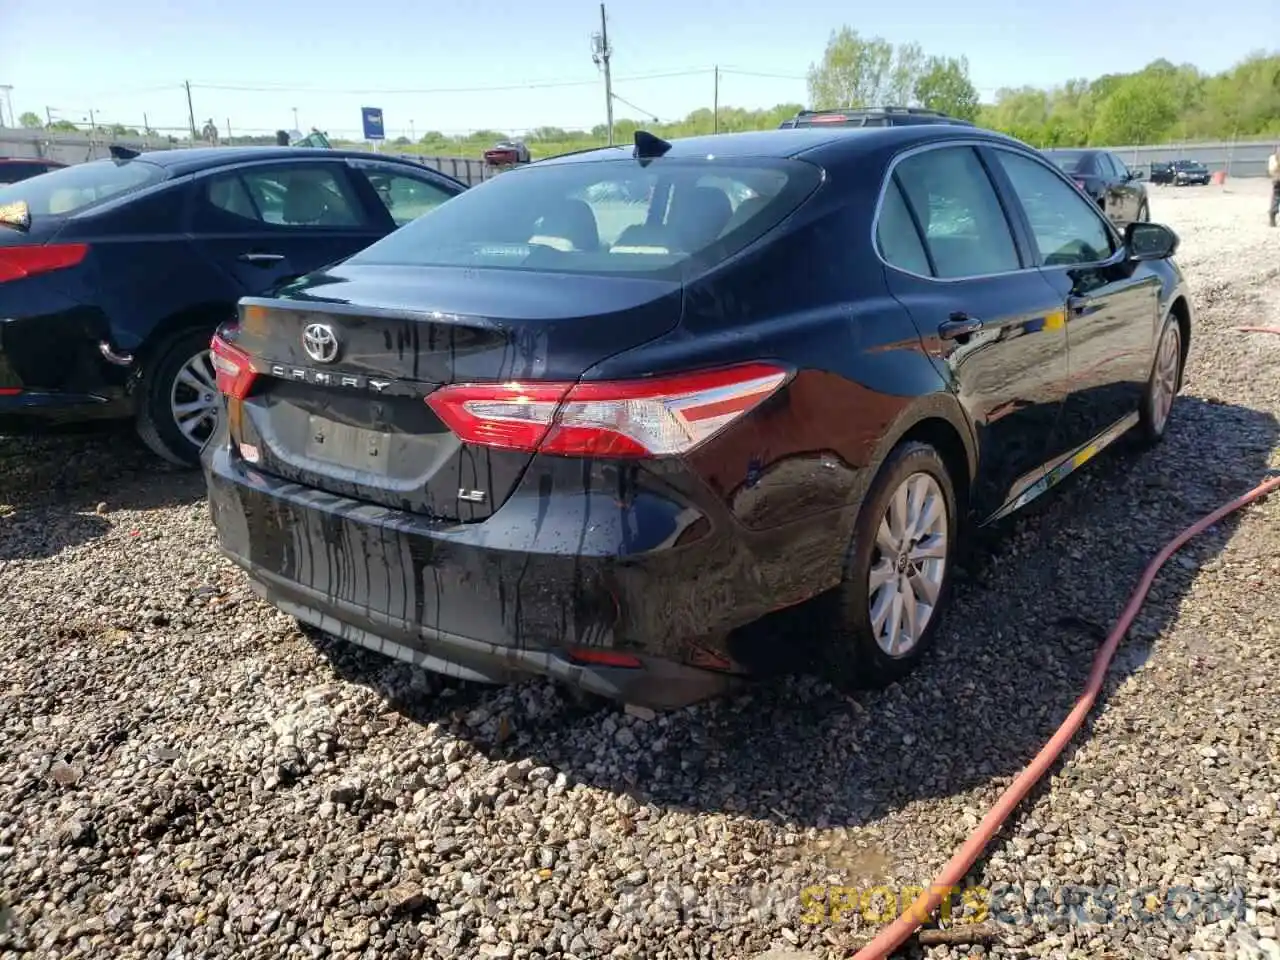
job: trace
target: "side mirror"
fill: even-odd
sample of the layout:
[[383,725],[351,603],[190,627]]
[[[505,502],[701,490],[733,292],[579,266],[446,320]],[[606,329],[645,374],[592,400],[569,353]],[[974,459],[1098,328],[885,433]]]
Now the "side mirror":
[[1162,224],[1147,222],[1131,222],[1126,226],[1124,236],[1129,261],[1146,261],[1171,258],[1179,247],[1180,239],[1173,230]]
[[1142,171],[1130,171],[1130,179],[1134,180],[1138,180],[1143,179],[1144,175]]

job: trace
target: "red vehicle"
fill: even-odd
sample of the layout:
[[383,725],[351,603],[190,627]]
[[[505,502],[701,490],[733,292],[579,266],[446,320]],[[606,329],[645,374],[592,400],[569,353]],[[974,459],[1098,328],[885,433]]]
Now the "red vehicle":
[[44,158],[8,158],[0,157],[0,185],[15,183],[46,172],[67,166],[61,162]]
[[525,163],[529,163],[531,159],[529,150],[523,142],[515,141],[501,141],[491,148],[483,153],[485,163],[490,166],[507,166]]

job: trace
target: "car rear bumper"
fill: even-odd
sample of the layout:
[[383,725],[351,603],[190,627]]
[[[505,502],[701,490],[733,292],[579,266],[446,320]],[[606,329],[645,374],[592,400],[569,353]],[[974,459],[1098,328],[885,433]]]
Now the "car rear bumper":
[[[261,474],[228,448],[222,433],[206,446],[203,456],[212,516],[223,552],[249,574],[258,593],[301,621],[355,643],[444,674],[485,682],[503,682],[529,675],[546,675],[603,696],[655,708],[673,708],[725,692],[743,670],[727,652],[731,630],[794,601],[794,584],[783,590],[767,587],[772,568],[806,569],[800,553],[774,547],[763,560],[739,535],[702,522],[697,536],[653,542],[637,524],[667,529],[660,502],[619,504],[617,489],[596,501],[579,486],[578,495],[534,490],[517,491],[489,520],[477,523],[444,522],[345,498]],[[828,587],[810,567],[804,593]],[[826,518],[812,522],[830,538],[832,523]],[[632,666],[612,665],[618,655],[636,658]]]

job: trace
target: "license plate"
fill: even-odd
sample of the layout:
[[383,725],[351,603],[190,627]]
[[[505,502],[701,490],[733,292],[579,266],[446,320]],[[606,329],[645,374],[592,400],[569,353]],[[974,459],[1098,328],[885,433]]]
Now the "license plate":
[[390,438],[388,434],[352,426],[313,416],[309,419],[309,432],[306,451],[308,457],[328,463],[364,472],[385,475],[389,472]]

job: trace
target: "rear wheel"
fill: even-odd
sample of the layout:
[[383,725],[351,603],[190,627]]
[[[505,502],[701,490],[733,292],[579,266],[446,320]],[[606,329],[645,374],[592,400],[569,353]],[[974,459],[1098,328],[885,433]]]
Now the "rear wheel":
[[947,599],[958,528],[954,485],[945,461],[933,447],[919,442],[906,442],[891,453],[869,491],[857,523],[843,582],[836,590],[833,635],[825,651],[828,676],[840,686],[883,687],[908,673],[932,645]]
[[1165,321],[1157,346],[1155,359],[1140,409],[1140,420],[1139,427],[1141,439],[1146,445],[1153,445],[1161,441],[1165,433],[1174,401],[1180,386],[1182,367],[1182,344],[1181,329],[1176,318],[1170,315]]
[[216,428],[222,407],[209,351],[210,332],[198,329],[181,331],[168,337],[158,345],[142,372],[137,425],[140,436],[150,449],[169,462],[182,466],[193,467],[198,466],[200,449]]
[[1147,200],[1143,199],[1140,204],[1136,219],[1139,222],[1149,222],[1150,218],[1149,205]]

